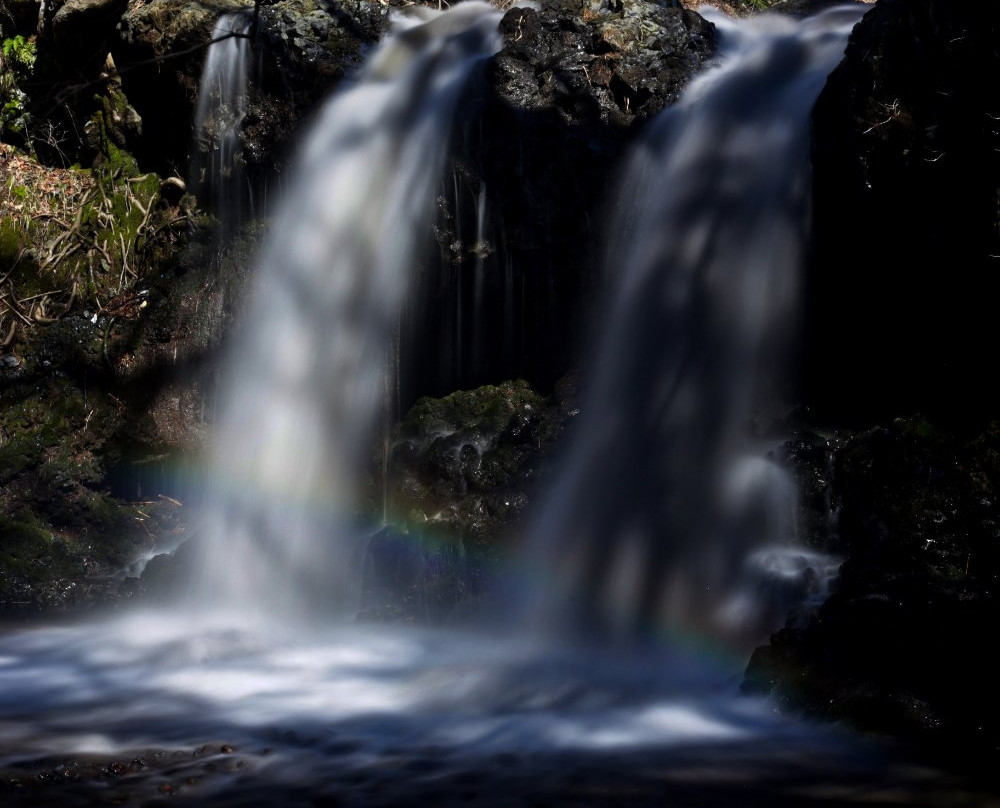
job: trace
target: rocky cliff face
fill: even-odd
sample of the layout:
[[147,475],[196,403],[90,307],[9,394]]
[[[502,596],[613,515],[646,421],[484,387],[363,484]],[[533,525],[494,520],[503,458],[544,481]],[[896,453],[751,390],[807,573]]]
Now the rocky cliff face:
[[[788,451],[806,483],[811,541],[846,556],[837,593],[817,615],[796,617],[752,662],[748,687],[774,692],[787,705],[831,717],[867,718],[870,725],[997,742],[998,715],[987,638],[996,622],[998,438],[987,422],[1000,410],[991,377],[1000,238],[1000,97],[995,85],[1000,13],[993,5],[881,0],[861,24],[814,112],[815,242],[803,363],[813,420]],[[258,231],[251,227],[221,260],[213,232],[176,181],[186,175],[197,83],[214,20],[223,11],[252,12],[252,4],[230,2],[69,0],[47,4],[38,30],[35,123],[52,123],[37,150],[48,160],[99,164],[103,195],[88,172],[46,173],[5,149],[0,162],[0,603],[58,607],[131,593],[105,578],[141,551],[179,538],[178,493],[165,482],[171,456],[200,446],[209,427],[215,352],[233,320]],[[419,263],[428,303],[406,325],[404,399],[432,393],[397,430],[390,484],[402,531],[438,528],[450,547],[435,558],[453,559],[464,544],[479,552],[518,519],[568,411],[521,384],[507,384],[455,396],[452,391],[523,375],[545,394],[576,360],[577,334],[594,299],[599,227],[624,148],[647,119],[668,104],[714,51],[714,31],[704,20],[674,3],[637,0],[553,0],[506,13],[501,53],[485,62],[457,123],[451,173],[442,185],[431,258]],[[279,171],[316,104],[354,69],[387,23],[383,4],[281,0],[262,4],[256,39],[259,70],[241,136],[240,161],[261,181]],[[431,578],[415,578],[398,562],[399,535],[382,535],[368,571],[367,608],[377,618],[405,615],[414,602],[387,602],[379,582],[436,588],[444,611],[470,581],[463,567],[423,563]],[[40,7],[20,0],[10,18],[27,33]],[[456,324],[454,308],[476,304],[480,325]],[[37,207],[46,194],[81,205]],[[946,429],[912,415],[920,409]],[[480,272],[482,285],[458,283]],[[855,425],[834,435],[830,423]]]
[[[321,100],[360,63],[363,51],[378,40],[388,21],[387,11],[381,4],[282,0],[262,5],[252,36],[256,68],[237,158],[252,174],[272,175],[287,162],[292,140]],[[192,138],[191,126],[202,67],[214,23],[223,13],[240,13],[253,18],[254,5],[232,1],[208,5],[181,0],[156,0],[132,5],[121,18],[112,51],[117,68],[122,72],[125,91],[144,121],[143,133],[134,151],[160,171],[167,167],[186,175]]]
[[825,548],[845,559],[829,599],[813,614],[794,613],[783,628],[752,656],[744,687],[747,691],[771,693],[783,708],[827,719],[848,721],[864,728],[921,740],[964,758],[965,765],[995,754],[1000,740],[1000,705],[994,685],[999,672],[989,640],[1000,615],[995,589],[1000,570],[997,432],[995,425],[973,438],[959,438],[921,418],[899,418],[885,426],[821,435],[805,430],[789,448],[789,457],[814,494],[822,493],[830,509]]
[[992,372],[996,344],[994,308],[1000,286],[1000,93],[980,80],[999,70],[1000,10],[994,5],[881,0],[855,30],[843,62],[831,76],[814,112],[815,238],[804,362],[815,424],[854,424],[846,433],[810,433],[792,449],[813,508],[828,517],[826,539],[845,559],[834,594],[816,615],[794,618],[751,660],[747,687],[772,693],[793,709],[940,742],[972,760],[972,751],[995,755],[1000,737],[1000,712],[994,684],[997,673],[987,639],[996,623],[1000,510],[995,446],[998,403]]
[[[404,365],[415,369],[404,385],[414,396],[425,393],[436,395],[518,376],[547,391],[576,361],[581,333],[591,311],[605,245],[600,240],[614,195],[619,164],[626,147],[644,123],[670,103],[715,50],[715,29],[698,15],[669,2],[553,0],[536,8],[514,8],[503,18],[504,49],[484,65],[480,81],[471,90],[457,126],[452,175],[443,184],[435,233],[440,255],[423,270],[426,308],[414,315]],[[485,208],[486,233],[475,233],[479,204]],[[462,328],[456,326],[455,306],[464,306],[470,314]],[[472,276],[475,271],[484,277],[477,300]],[[455,344],[463,346],[463,358],[450,353]]]
[[[2,306],[0,457],[8,462],[0,478],[0,503],[21,503],[3,530],[38,539],[32,557],[0,584],[0,601],[65,606],[108,595],[108,587],[66,589],[62,582],[121,568],[135,553],[182,538],[183,492],[173,462],[179,454],[198,450],[210,425],[216,354],[236,313],[259,229],[253,227],[221,253],[207,218],[181,193],[191,146],[191,123],[200,73],[215,20],[222,13],[252,14],[254,5],[223,0],[210,4],[162,0],[130,3],[69,1],[47,5],[38,23],[33,122],[53,135],[39,142],[38,155],[53,161],[95,164],[101,192],[88,171],[32,168],[23,156],[5,157],[0,279],[14,284],[13,304]],[[573,362],[574,336],[598,252],[597,224],[620,154],[643,121],[670,102],[714,49],[713,29],[695,14],[670,3],[636,2],[561,2],[510,11],[503,22],[505,49],[485,65],[456,128],[454,166],[461,192],[442,196],[436,239],[441,257],[424,265],[424,275],[438,278],[491,253],[480,267],[490,285],[509,275],[518,289],[491,297],[484,318],[523,324],[502,353],[490,353],[498,329],[481,330],[482,362],[438,378],[434,301],[413,328],[411,398],[529,374],[549,389]],[[353,70],[388,22],[383,4],[282,0],[262,4],[253,46],[257,68],[237,159],[253,179],[263,181],[283,169],[293,144],[316,104]],[[443,450],[397,469],[416,508],[459,514],[449,532],[497,535],[522,511],[535,457],[522,472],[512,467],[540,451],[503,450],[492,477],[448,498],[430,470]],[[489,197],[491,244],[476,244],[455,225],[482,188]],[[51,576],[46,536],[58,536],[70,549]],[[78,201],[82,213],[75,225],[70,211],[61,234],[62,207]],[[25,226],[24,212],[37,210],[54,224]],[[59,196],[58,186],[76,176],[87,186]],[[120,537],[120,547],[100,549],[104,533]],[[71,47],[64,44],[71,30],[88,33]],[[26,34],[33,30],[32,14],[18,15]],[[52,292],[46,281],[54,270],[63,286]]]
[[805,358],[812,400],[832,416],[867,418],[919,409],[956,422],[989,419],[998,409],[990,372],[995,342],[993,309],[1000,287],[1000,223],[997,212],[1000,181],[1000,93],[994,83],[981,79],[997,74],[1000,9],[995,5],[881,0],[857,29],[843,63],[831,76],[814,116],[815,261],[811,273],[810,349]]

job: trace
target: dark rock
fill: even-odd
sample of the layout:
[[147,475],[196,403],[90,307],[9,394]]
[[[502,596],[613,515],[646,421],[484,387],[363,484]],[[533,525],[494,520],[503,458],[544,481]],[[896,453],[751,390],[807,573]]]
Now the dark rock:
[[[715,29],[698,15],[670,3],[632,1],[610,3],[552,0],[534,8],[512,8],[500,22],[505,47],[489,61],[461,104],[452,171],[443,183],[434,235],[440,255],[422,274],[424,310],[412,312],[401,366],[414,369],[403,379],[404,401],[478,386],[503,378],[524,378],[545,392],[576,363],[582,324],[587,322],[596,294],[603,228],[622,155],[643,124],[672,101],[714,51]],[[482,233],[476,222],[485,217]]]
[[156,555],[148,561],[141,575],[141,579],[145,594],[150,600],[163,602],[170,600],[178,596],[183,590],[184,585],[190,580],[194,572],[194,560],[196,556],[193,545],[190,540],[184,542],[172,552]]
[[76,164],[88,166],[108,155],[108,143],[118,150],[130,146],[141,129],[141,122],[122,92],[116,66],[109,55],[118,37],[118,24],[128,4],[126,0],[54,0],[43,4],[37,17],[36,58],[29,78],[25,82],[27,117],[25,146],[46,164],[66,166]]
[[40,0],[7,0],[3,6],[4,13],[13,24],[16,31],[22,33],[33,31],[37,28],[41,5]]
[[46,33],[51,35],[53,57],[63,74],[85,81],[91,78],[103,67],[113,39],[116,25],[127,5],[127,0],[65,0],[65,2],[52,4],[56,10],[51,17],[50,30],[42,29],[43,41]]
[[895,421],[888,426],[858,432],[834,447],[829,489],[834,512],[837,549],[846,557],[831,598],[809,619],[793,621],[772,637],[769,646],[756,650],[748,668],[745,690],[773,693],[784,707],[827,718],[847,719],[861,726],[946,745],[969,755],[1000,750],[1000,702],[994,685],[1000,670],[988,642],[1000,613],[996,590],[1000,575],[1000,509],[996,495],[1000,481],[997,427],[992,427],[972,441],[961,441],[918,418]]
[[1000,7],[995,3],[954,3],[947,0],[881,0],[855,29],[842,64],[833,72],[817,104],[814,117],[815,258],[810,277],[806,370],[810,400],[828,416],[869,422],[915,410],[980,429],[997,410],[999,388],[991,381],[995,347],[995,302],[1000,292],[1000,221],[997,204],[1000,177],[1000,92],[995,82],[981,81],[1000,72]]
[[544,477],[548,459],[570,416],[522,382],[506,382],[499,385],[458,392],[439,399],[422,398],[397,428],[388,459],[387,515],[394,527],[375,534],[366,555],[361,620],[435,620],[450,615],[458,604],[475,599],[481,592],[492,565],[509,545],[509,534],[517,528],[539,480]]
[[472,528],[484,535],[493,535],[516,523],[516,517],[526,503],[525,488],[530,487],[546,452],[562,430],[566,417],[523,382],[509,382],[452,394],[441,399],[420,399],[400,426],[391,457],[394,510],[411,525],[422,529],[427,524],[461,537]]
[[183,176],[187,168],[187,153],[191,138],[191,125],[201,69],[215,21],[223,13],[241,8],[236,2],[210,6],[178,0],[154,0],[130,6],[120,22],[118,38],[111,48],[115,63],[121,73],[124,91],[143,120],[144,141],[135,148],[137,156],[164,174],[179,173]]
[[[388,19],[384,7],[373,3],[342,3],[337,0],[282,0],[262,6],[253,45],[256,75],[252,85],[237,158],[251,174],[268,175],[285,164],[293,137],[333,86],[359,64],[363,50],[377,41]],[[211,6],[180,0],[156,0],[131,7],[122,18],[119,40],[113,48],[114,60],[123,74],[124,90],[144,121],[143,136],[136,155],[156,169],[171,167],[183,176],[187,169],[191,129],[199,81],[215,21],[226,12],[251,13],[247,6],[226,0]]]

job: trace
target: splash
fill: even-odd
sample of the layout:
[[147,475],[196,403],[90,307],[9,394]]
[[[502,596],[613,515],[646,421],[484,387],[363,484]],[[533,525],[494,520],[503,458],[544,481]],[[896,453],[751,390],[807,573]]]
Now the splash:
[[429,232],[435,194],[445,164],[455,104],[474,66],[500,47],[499,11],[482,2],[466,2],[443,14],[417,7],[411,15],[394,17],[394,29],[372,55],[356,83],[329,102],[306,145],[285,210],[277,217],[238,349],[231,360],[216,454],[214,504],[205,523],[197,602],[246,614],[295,614],[316,607],[335,612],[356,607],[362,534],[354,523],[357,486],[373,442],[373,430],[384,394],[388,351],[423,233]]
[[550,570],[555,581],[539,596],[538,611],[545,625],[573,625],[585,632],[635,635],[682,624],[722,633],[760,630],[753,601],[741,589],[748,563],[759,562],[762,547],[788,548],[795,538],[795,488],[749,425],[773,408],[772,393],[780,385],[797,324],[799,276],[806,243],[810,112],[827,76],[842,56],[847,36],[861,14],[854,8],[839,8],[802,22],[779,16],[759,16],[738,24],[710,8],[702,10],[720,29],[722,60],[692,82],[682,99],[648,127],[625,175],[606,270],[613,301],[603,328],[580,423],[559,480],[534,527],[532,564]]

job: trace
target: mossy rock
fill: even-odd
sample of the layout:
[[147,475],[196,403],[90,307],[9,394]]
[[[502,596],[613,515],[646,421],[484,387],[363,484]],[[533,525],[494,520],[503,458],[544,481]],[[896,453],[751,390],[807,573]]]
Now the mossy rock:
[[439,399],[424,397],[411,408],[400,427],[400,436],[404,438],[428,437],[440,432],[461,431],[465,433],[480,432],[490,441],[507,429],[513,429],[531,419],[532,415],[541,412],[546,405],[545,399],[534,391],[526,382],[518,380],[495,386],[486,386],[470,391],[459,391]]
[[564,409],[538,394],[524,381],[512,381],[454,393],[439,399],[423,398],[416,403],[396,430],[389,459],[390,503],[401,529],[447,536],[475,551],[490,554],[502,544],[501,537],[517,524],[549,454],[569,417]]

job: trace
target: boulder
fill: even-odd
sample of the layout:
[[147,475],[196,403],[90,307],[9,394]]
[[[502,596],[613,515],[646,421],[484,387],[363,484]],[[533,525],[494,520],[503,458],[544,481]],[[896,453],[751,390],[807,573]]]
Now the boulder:
[[90,79],[103,67],[113,39],[116,33],[116,26],[127,5],[127,0],[66,0],[61,4],[52,4],[55,9],[51,17],[50,30],[43,33],[51,33],[52,55],[64,75],[73,76],[83,81]]
[[560,386],[563,404],[542,397],[523,381],[510,381],[466,391],[459,391],[438,399],[422,398],[413,406],[397,429],[389,453],[389,507],[398,524],[420,531],[431,531],[490,551],[492,543],[517,525],[549,450],[570,419],[571,406],[564,404],[572,393],[567,383]]
[[15,32],[25,35],[35,30],[39,20],[41,4],[38,0],[6,0],[0,13],[0,27],[4,32],[5,36],[10,36]]

